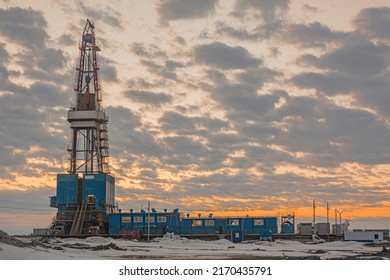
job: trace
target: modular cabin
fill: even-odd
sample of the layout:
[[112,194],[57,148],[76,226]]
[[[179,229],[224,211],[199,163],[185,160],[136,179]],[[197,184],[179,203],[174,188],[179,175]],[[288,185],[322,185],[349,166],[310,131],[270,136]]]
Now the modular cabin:
[[367,242],[378,243],[383,240],[383,232],[366,231],[354,232],[348,231],[344,233],[343,241],[350,241]]

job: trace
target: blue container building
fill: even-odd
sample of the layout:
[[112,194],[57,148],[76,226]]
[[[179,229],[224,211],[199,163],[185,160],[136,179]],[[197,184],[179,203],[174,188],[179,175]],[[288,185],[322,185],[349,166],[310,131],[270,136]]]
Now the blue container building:
[[115,203],[115,181],[114,177],[103,173],[97,174],[85,174],[81,177],[76,174],[57,174],[57,183],[56,196],[50,197],[50,206],[58,209],[55,221],[54,232],[60,234],[76,234],[89,232],[90,233],[106,233],[108,228],[108,215],[114,211]]
[[253,235],[262,236],[266,234],[277,234],[277,217],[200,217],[194,218],[188,217],[186,218],[182,218],[180,225],[180,231],[181,235],[217,235],[221,234],[230,235],[232,231],[240,231],[244,235]]
[[173,212],[153,212],[149,213],[143,212],[127,212],[113,213],[109,215],[109,234],[120,234],[121,231],[139,231],[143,234],[147,234],[149,229],[149,233],[152,235],[162,235],[168,232],[171,232],[176,234],[180,234],[180,213],[175,211]]
[[289,215],[285,216],[282,216],[281,219],[281,234],[286,235],[293,235],[295,232],[295,215]]

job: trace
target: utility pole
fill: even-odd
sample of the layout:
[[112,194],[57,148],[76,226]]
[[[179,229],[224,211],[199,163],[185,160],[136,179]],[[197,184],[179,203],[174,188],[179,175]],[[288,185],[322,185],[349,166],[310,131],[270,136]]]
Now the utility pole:
[[329,213],[330,207],[329,209],[329,204],[327,201],[327,208],[326,206],[327,214],[327,223],[329,223]]
[[315,199],[313,199],[313,223],[312,230],[312,234],[315,235],[315,230],[316,218],[315,207],[316,209]]
[[335,213],[335,235],[339,234],[338,233],[338,228],[337,219],[337,215],[338,209],[334,209]]
[[147,223],[148,225],[147,233],[148,239],[148,243],[150,240],[150,201],[148,201],[148,219],[147,217],[148,223]]
[[329,204],[327,201],[326,211],[327,209],[327,231],[328,239],[329,241],[330,228],[329,213],[330,207],[329,209]]
[[342,234],[341,227],[342,223],[341,219],[341,215],[343,211],[344,210],[339,209],[338,212],[339,212],[340,224],[340,234]]

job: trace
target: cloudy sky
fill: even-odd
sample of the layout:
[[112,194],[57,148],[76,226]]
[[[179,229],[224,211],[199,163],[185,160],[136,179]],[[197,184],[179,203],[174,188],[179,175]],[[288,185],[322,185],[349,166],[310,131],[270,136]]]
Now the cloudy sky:
[[110,168],[116,179],[117,202],[122,210],[146,208],[148,200],[157,210],[178,208],[187,213],[238,215],[272,215],[295,212],[298,218],[310,217],[312,199],[316,199],[318,216],[326,217],[326,202],[330,203],[332,222],[335,208],[343,209],[343,219],[377,219],[390,227],[390,82],[390,6],[387,0],[180,0],[148,1],[135,0],[87,1],[25,1],[1,0],[0,5],[0,228],[13,233],[31,233],[31,228],[49,226],[56,209],[49,207],[48,196],[55,195],[56,173],[66,173],[68,165],[66,148],[70,141],[70,129],[66,119],[73,95],[74,78],[82,32],[87,18],[95,23],[97,40],[102,50],[99,54],[104,106],[109,116]]

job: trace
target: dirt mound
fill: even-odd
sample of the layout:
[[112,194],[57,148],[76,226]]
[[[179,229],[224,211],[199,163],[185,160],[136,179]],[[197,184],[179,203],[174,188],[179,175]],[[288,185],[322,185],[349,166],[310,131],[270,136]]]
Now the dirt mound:
[[126,249],[121,248],[116,245],[117,244],[111,243],[110,243],[106,245],[102,245],[92,246],[85,244],[80,243],[77,243],[73,244],[63,244],[62,247],[70,248],[75,249],[79,249],[96,251],[107,250],[111,249],[123,251],[126,251]]
[[24,247],[29,246],[23,242],[19,240],[14,237],[10,236],[5,232],[1,230],[0,231],[0,243],[8,244],[11,245],[19,247]]

